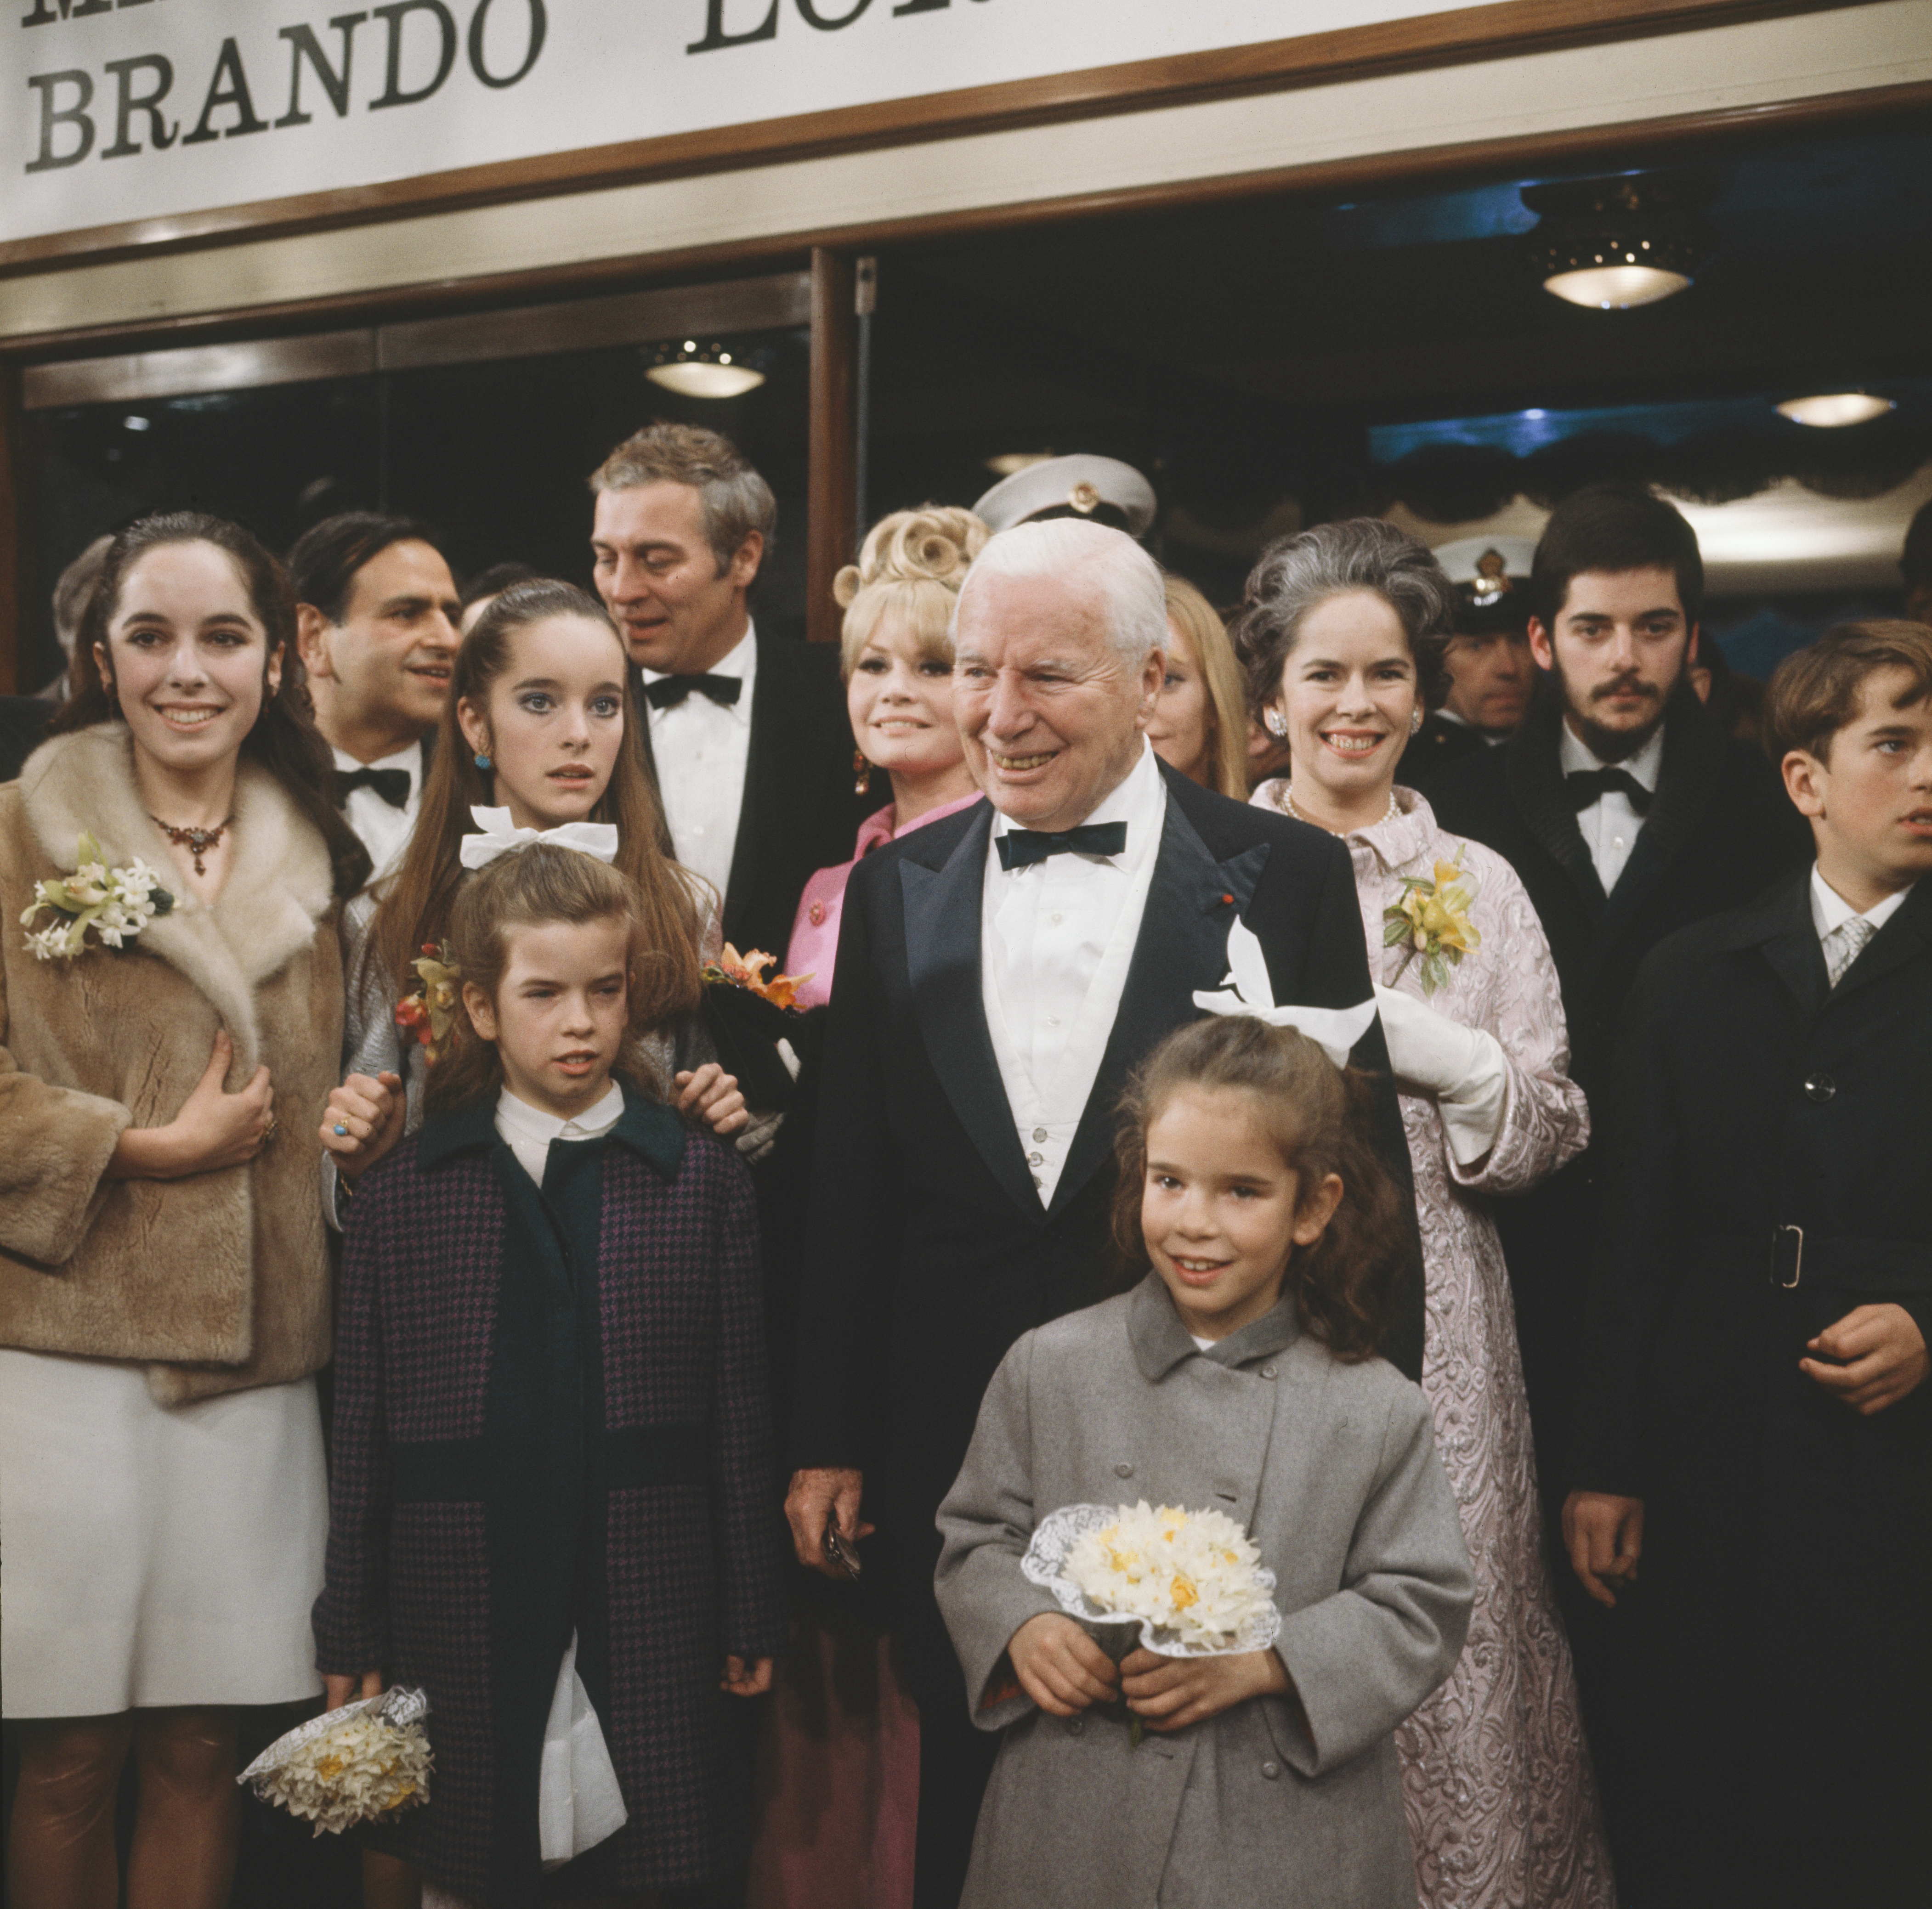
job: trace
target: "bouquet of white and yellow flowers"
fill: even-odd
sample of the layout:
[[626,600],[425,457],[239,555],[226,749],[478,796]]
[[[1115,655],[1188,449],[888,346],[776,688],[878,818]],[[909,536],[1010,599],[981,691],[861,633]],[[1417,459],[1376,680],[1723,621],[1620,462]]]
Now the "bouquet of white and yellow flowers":
[[32,903],[20,918],[29,928],[44,912],[54,919],[26,938],[38,960],[70,960],[84,952],[90,931],[100,945],[118,950],[140,934],[154,917],[170,913],[175,901],[154,871],[137,856],[124,866],[108,867],[106,853],[92,835],[84,832],[79,838],[77,866],[71,875],[37,882]]
[[1272,1601],[1275,1576],[1260,1564],[1260,1551],[1237,1522],[1219,1511],[1150,1506],[1144,1500],[1134,1506],[1076,1505],[1055,1512],[1037,1527],[1021,1567],[1028,1581],[1051,1591],[1067,1614],[1085,1626],[1136,1625],[1134,1642],[1167,1656],[1203,1656],[1266,1650],[1280,1633],[1280,1617]]
[[278,1740],[242,1773],[238,1781],[251,1785],[258,1797],[315,1825],[315,1836],[397,1814],[427,1802],[433,1755],[421,1723],[429,1707],[423,1691],[398,1686],[314,1718]]

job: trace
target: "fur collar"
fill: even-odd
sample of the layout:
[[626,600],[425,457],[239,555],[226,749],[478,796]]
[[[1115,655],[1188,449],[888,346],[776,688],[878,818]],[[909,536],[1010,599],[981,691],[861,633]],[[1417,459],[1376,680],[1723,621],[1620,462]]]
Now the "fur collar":
[[[170,913],[150,922],[138,945],[184,973],[215,1007],[236,1044],[237,1068],[245,1080],[258,1063],[259,1038],[253,993],[311,942],[334,901],[327,848],[267,769],[244,760],[237,767],[232,863],[220,894],[212,905],[182,893]],[[43,853],[63,873],[76,868],[79,835],[92,832],[114,865],[138,856],[166,878],[173,866],[166,839],[145,808],[134,778],[130,742],[124,724],[110,722],[49,740],[31,756],[20,779],[25,813]]]

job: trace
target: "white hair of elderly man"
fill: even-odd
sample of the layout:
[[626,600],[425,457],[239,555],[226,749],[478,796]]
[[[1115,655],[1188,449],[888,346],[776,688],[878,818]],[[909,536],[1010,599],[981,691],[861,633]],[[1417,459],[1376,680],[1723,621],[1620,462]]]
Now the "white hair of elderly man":
[[1128,666],[1136,667],[1168,640],[1162,574],[1156,562],[1133,538],[1109,526],[1069,517],[1023,523],[989,538],[968,572],[952,615],[956,636],[960,611],[980,577],[992,574],[1016,579],[1066,579],[1083,571],[1089,573],[1106,604],[1106,621],[1112,643]]

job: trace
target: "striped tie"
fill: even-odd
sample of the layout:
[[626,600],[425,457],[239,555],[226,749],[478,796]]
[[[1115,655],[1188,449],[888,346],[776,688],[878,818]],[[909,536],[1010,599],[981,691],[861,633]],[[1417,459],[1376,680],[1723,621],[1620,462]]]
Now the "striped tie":
[[1830,985],[1834,988],[1876,932],[1873,924],[1864,916],[1854,914],[1826,935],[1823,944]]

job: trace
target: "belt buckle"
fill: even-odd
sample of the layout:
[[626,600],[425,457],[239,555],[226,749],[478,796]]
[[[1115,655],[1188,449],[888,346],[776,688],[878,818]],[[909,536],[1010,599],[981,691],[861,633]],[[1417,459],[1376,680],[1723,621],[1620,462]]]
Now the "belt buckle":
[[[1772,1284],[1786,1290],[1798,1288],[1801,1281],[1804,1235],[1803,1228],[1795,1224],[1780,1224],[1773,1227],[1770,1277]],[[1787,1257],[1789,1277],[1784,1276]]]

